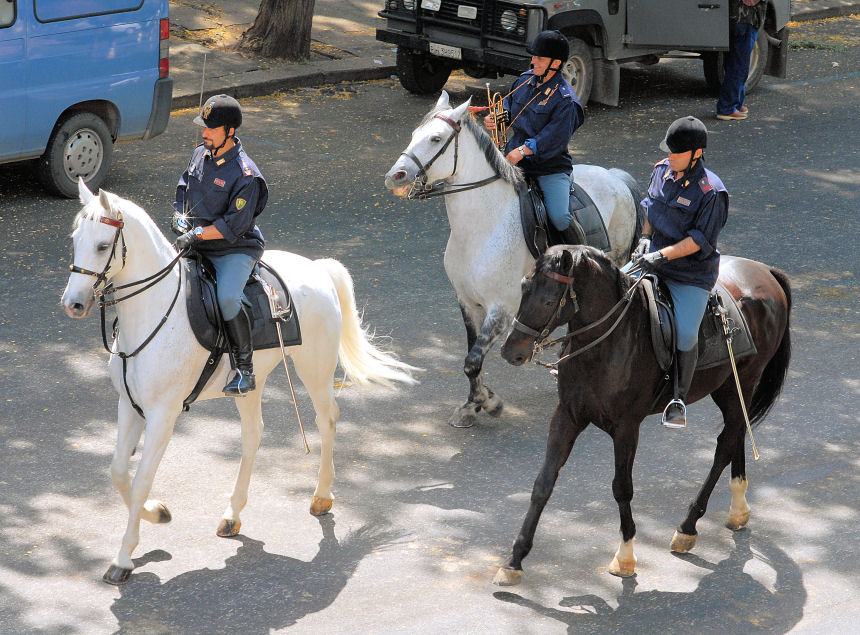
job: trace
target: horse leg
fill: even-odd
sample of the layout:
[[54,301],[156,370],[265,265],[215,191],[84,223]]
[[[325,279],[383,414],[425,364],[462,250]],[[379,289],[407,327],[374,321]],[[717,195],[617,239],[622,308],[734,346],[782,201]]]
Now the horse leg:
[[262,418],[262,410],[261,403],[265,377],[257,385],[256,389],[247,396],[243,397],[237,397],[235,401],[241,418],[241,436],[242,452],[238,474],[229,503],[220,521],[215,534],[222,537],[231,537],[237,535],[241,528],[240,513],[247,502],[250,479],[257,452],[259,448],[264,426]]
[[706,511],[708,501],[717,482],[725,468],[736,456],[738,448],[743,452],[743,417],[738,400],[734,380],[730,379],[712,393],[712,397],[724,416],[724,428],[718,437],[712,466],[708,475],[696,498],[690,506],[686,517],[676,530],[670,544],[670,549],[675,552],[684,553],[694,549],[696,542],[696,524]]
[[748,485],[745,473],[745,435],[740,435],[737,444],[732,460],[732,465],[730,486],[732,493],[732,500],[725,526],[734,531],[742,529],[748,522],[750,515],[750,509],[745,496]]
[[299,350],[292,354],[293,361],[296,371],[307,390],[313,403],[316,415],[316,424],[320,434],[321,450],[320,465],[317,484],[310,507],[310,514],[317,516],[323,515],[331,510],[334,498],[331,488],[335,477],[335,470],[333,456],[333,447],[337,421],[339,417],[339,408],[335,399],[333,386],[334,374],[337,362],[337,340],[320,340],[317,346],[330,345],[331,350],[322,351]]
[[533,487],[529,508],[521,529],[513,545],[512,555],[497,572],[492,583],[501,586],[513,586],[519,584],[522,578],[522,561],[532,549],[534,535],[541,514],[552,492],[560,471],[566,462],[569,456],[576,439],[586,425],[572,418],[566,407],[559,403],[552,419],[548,437],[544,462]]
[[449,422],[454,427],[467,428],[475,424],[477,412],[483,408],[490,416],[500,416],[503,408],[503,401],[482,383],[481,374],[484,359],[488,351],[510,323],[510,318],[502,309],[496,306],[491,308],[484,319],[480,333],[478,333],[472,318],[466,308],[460,303],[462,315],[467,331],[467,342],[469,350],[464,362],[464,371],[470,383],[470,392],[467,402],[456,410]]
[[[129,475],[129,464],[130,458],[139,442],[145,422],[137,413],[126,399],[121,398],[118,405],[118,435],[114,454],[110,466],[110,471],[113,482],[127,508],[131,506],[131,479]],[[171,514],[163,502],[155,500],[146,500],[141,515],[142,519],[155,524],[171,522]]]
[[118,554],[104,575],[103,580],[110,584],[119,585],[127,582],[134,567],[131,557],[133,551],[139,543],[139,526],[158,466],[163,456],[172,433],[178,411],[169,413],[154,411],[148,413],[145,443],[140,462],[131,486],[129,502],[129,513],[127,525]]
[[633,546],[636,529],[632,514],[631,503],[634,491],[632,473],[638,442],[639,426],[634,424],[628,425],[622,425],[617,429],[621,430],[613,436],[615,464],[615,474],[612,485],[613,494],[619,509],[622,541],[611,562],[608,569],[609,573],[621,577],[628,577],[634,575],[636,562]]

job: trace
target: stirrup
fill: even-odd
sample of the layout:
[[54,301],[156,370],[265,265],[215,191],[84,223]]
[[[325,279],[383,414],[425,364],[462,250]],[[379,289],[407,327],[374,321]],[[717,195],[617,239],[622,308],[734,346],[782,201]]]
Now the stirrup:
[[[680,399],[675,398],[671,400],[667,405],[662,413],[661,422],[663,426],[673,429],[681,429],[686,428],[686,413],[687,409],[685,403]],[[667,420],[666,415],[667,411],[674,405],[680,406],[683,418],[682,422]]]
[[236,368],[236,374],[232,379],[222,390],[224,394],[232,396],[244,396],[248,393],[256,389],[255,377],[253,372],[246,372]]

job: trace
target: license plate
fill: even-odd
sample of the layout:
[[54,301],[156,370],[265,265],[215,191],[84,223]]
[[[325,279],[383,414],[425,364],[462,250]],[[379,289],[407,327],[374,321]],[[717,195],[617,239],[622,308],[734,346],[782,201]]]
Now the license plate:
[[462,60],[462,51],[460,48],[430,42],[429,45],[429,50],[432,55],[453,59]]
[[422,0],[421,4],[421,8],[431,11],[439,11],[440,9],[442,0]]

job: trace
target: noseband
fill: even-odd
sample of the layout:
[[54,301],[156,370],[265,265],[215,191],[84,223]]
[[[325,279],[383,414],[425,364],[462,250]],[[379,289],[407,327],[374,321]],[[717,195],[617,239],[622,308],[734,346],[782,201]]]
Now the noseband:
[[[423,164],[412,152],[406,151],[402,152],[400,156],[405,156],[415,163],[419,170],[407,193],[407,200],[423,200],[436,196],[452,194],[480,187],[500,178],[498,174],[476,182],[454,186],[458,189],[445,188],[445,184],[457,171],[459,148],[459,137],[462,127],[458,122],[438,112],[434,117],[443,121],[449,125],[453,131],[442,147],[427,163]],[[454,164],[450,175],[429,185],[427,183],[427,171],[440,156],[445,152],[453,140],[454,142]]]

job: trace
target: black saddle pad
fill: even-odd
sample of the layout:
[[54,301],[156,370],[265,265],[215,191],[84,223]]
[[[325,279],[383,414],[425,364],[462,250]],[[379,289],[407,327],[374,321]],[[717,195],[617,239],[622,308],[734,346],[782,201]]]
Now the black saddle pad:
[[[257,350],[279,347],[278,333],[266,294],[257,277],[261,278],[274,288],[278,298],[278,304],[288,310],[280,320],[284,346],[293,346],[301,344],[300,324],[288,290],[280,278],[265,266],[257,265],[244,289],[244,302],[251,316],[253,349]],[[201,256],[181,259],[186,282],[185,288],[187,312],[192,329],[198,342],[209,351],[215,350],[219,333],[222,329],[220,314],[217,305],[214,270]]]
[[[732,349],[736,360],[756,353],[757,349],[752,339],[746,319],[731,293],[718,281],[711,293],[708,305],[699,328],[697,370],[708,369],[728,362],[728,352],[722,323],[716,310],[716,296],[719,295],[726,310],[730,328],[732,328]],[[654,276],[648,275],[642,283],[649,307],[652,346],[661,369],[668,370],[671,366],[676,348],[673,311],[670,293],[660,285]]]
[[573,217],[571,224],[566,230],[559,232],[549,221],[542,193],[536,180],[527,177],[525,185],[520,187],[518,191],[520,204],[521,220],[525,241],[532,256],[538,258],[550,246],[561,244],[584,244],[605,251],[611,250],[608,234],[602,218],[593,201],[579,185],[572,181],[570,192],[570,211]]

